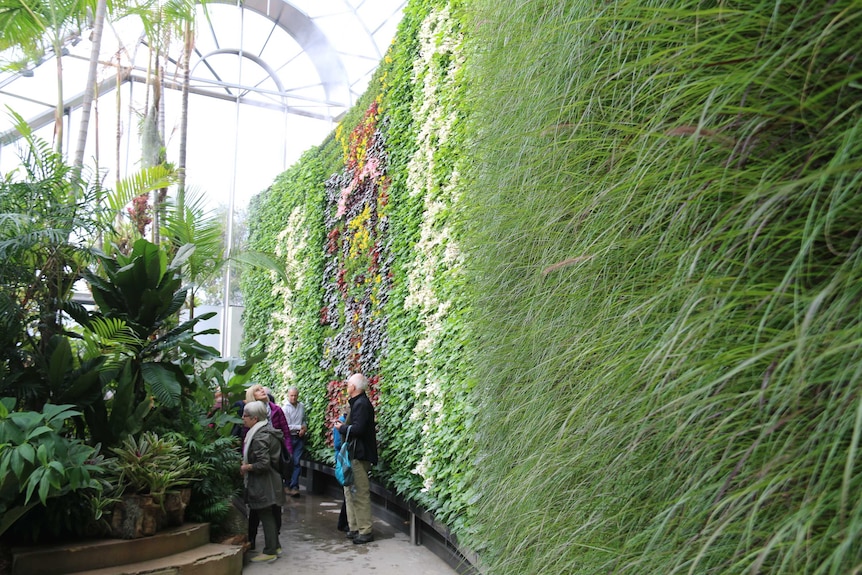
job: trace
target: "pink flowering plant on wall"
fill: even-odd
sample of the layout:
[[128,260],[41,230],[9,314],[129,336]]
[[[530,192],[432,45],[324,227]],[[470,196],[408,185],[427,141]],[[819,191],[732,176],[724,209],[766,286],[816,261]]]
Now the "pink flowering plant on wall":
[[328,391],[330,415],[337,416],[341,403],[338,388],[352,372],[362,372],[372,380],[371,401],[376,400],[380,356],[385,352],[386,315],[382,312],[391,287],[391,261],[387,248],[389,222],[387,212],[389,180],[386,174],[386,156],[382,134],[378,128],[378,104],[374,101],[358,124],[350,133],[335,132],[344,152],[346,170],[331,177],[326,183],[325,227],[326,231],[324,274],[324,304],[320,312],[320,323],[328,329],[320,367],[333,375]]

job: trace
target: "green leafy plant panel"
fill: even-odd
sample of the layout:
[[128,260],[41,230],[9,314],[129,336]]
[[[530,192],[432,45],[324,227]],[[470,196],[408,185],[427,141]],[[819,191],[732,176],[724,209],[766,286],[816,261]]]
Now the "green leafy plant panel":
[[274,251],[281,256],[290,279],[286,284],[264,274],[250,275],[244,285],[246,297],[245,344],[249,350],[265,347],[270,353],[258,378],[282,396],[290,385],[297,385],[310,412],[310,451],[321,460],[332,461],[330,424],[345,408],[344,380],[357,370],[371,378],[370,396],[376,407],[382,460],[375,478],[435,513],[440,520],[462,530],[467,524],[467,477],[470,455],[468,428],[471,412],[467,400],[471,384],[466,350],[469,328],[462,320],[469,307],[456,222],[461,197],[459,171],[463,141],[461,102],[463,57],[460,23],[446,2],[416,2],[407,7],[397,36],[364,97],[340,124],[332,139],[308,154],[255,200],[251,221],[253,249]]

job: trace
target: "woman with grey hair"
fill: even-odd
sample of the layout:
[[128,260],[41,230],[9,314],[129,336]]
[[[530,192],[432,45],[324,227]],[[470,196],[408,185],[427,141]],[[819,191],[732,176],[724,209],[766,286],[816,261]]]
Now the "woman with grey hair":
[[244,406],[242,418],[244,425],[248,428],[243,445],[243,454],[240,472],[244,478],[246,500],[249,508],[257,512],[263,527],[265,541],[262,553],[250,560],[255,563],[274,562],[282,551],[279,541],[274,506],[278,509],[285,503],[281,475],[279,471],[282,445],[284,440],[282,431],[272,427],[267,418],[267,407],[262,401],[251,401]]
[[[289,427],[283,411],[276,403],[268,389],[259,384],[253,384],[246,389],[246,400],[237,403],[239,411],[238,416],[242,416],[245,405],[255,401],[262,402],[266,408],[266,417],[274,429],[281,430],[283,437],[282,465],[290,464],[292,459],[292,446]],[[248,519],[248,538],[251,550],[255,550],[260,520],[255,510],[251,510]],[[276,528],[279,535],[282,524],[281,507],[275,507],[274,512],[276,519]],[[242,431],[239,435],[243,440],[249,429],[243,426]],[[282,466],[283,478],[287,473]]]

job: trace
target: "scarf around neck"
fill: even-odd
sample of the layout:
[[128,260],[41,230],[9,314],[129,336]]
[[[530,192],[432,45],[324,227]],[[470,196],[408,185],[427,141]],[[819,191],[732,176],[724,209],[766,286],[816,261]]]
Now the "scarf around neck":
[[243,463],[248,463],[248,450],[251,444],[253,438],[257,431],[269,422],[265,420],[258,422],[250,428],[246,435],[243,447]]

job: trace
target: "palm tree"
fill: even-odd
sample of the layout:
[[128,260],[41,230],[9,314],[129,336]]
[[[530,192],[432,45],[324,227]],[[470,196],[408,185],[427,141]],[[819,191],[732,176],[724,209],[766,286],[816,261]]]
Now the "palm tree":
[[180,61],[182,76],[181,91],[182,89],[181,105],[179,155],[177,165],[179,179],[178,181],[177,206],[182,211],[185,201],[185,182],[186,150],[188,127],[188,104],[190,77],[190,61],[192,52],[194,48],[195,32],[196,6],[200,4],[204,10],[204,15],[208,18],[205,2],[196,2],[192,0],[174,0],[166,3],[165,12],[168,20],[180,29],[183,42],[183,53]]
[[87,139],[89,120],[96,84],[96,76],[98,65],[98,60],[101,47],[101,40],[107,8],[107,0],[97,0],[97,4],[91,39],[92,44],[88,70],[87,80],[85,84],[82,105],[82,115],[73,165],[79,171],[83,164],[84,151]]
[[[178,186],[177,203],[181,212],[185,201],[185,172],[188,106],[189,63],[194,45],[194,22],[198,3],[193,0],[151,0],[131,8],[127,13],[137,15],[143,24],[150,52],[150,61],[148,67],[148,81],[153,99],[147,104],[142,129],[142,162],[144,166],[152,166],[166,161],[164,154],[165,143],[163,122],[157,120],[164,115],[161,95],[163,87],[164,62],[168,61],[167,51],[173,37],[181,37],[183,54],[179,61],[182,71],[182,107],[180,121],[180,148],[178,166],[179,182]],[[157,190],[153,198],[153,241],[158,243],[161,227],[162,207],[167,190]]]
[[119,185],[116,193],[108,193],[105,207],[95,200],[103,193],[96,177],[91,184],[77,174],[49,144],[34,136],[24,119],[16,115],[16,127],[29,146],[29,152],[21,157],[21,169],[0,180],[0,284],[0,389],[23,400],[28,407],[38,410],[52,395],[39,371],[42,366],[56,363],[52,357],[57,345],[56,340],[66,335],[62,313],[73,313],[72,290],[93,260],[91,238],[98,238],[111,230],[115,218],[132,197],[145,190],[164,185],[166,174],[157,169],[142,172],[132,179]]
[[54,148],[58,153],[62,153],[63,145],[63,118],[65,103],[63,92],[63,71],[62,58],[65,44],[71,37],[77,37],[88,10],[95,11],[95,0],[48,0],[37,2],[27,2],[23,0],[1,0],[0,5],[0,50],[16,47],[21,49],[27,60],[39,59],[51,51],[55,57],[57,72],[57,88],[55,114]]
[[194,252],[186,261],[183,267],[183,275],[191,285],[188,294],[187,304],[190,319],[194,318],[195,298],[205,284],[219,277],[224,263],[224,219],[218,213],[205,209],[205,195],[192,188],[186,196],[186,201],[181,205],[179,199],[167,208],[163,236],[169,237],[173,245],[177,248],[184,245],[193,244],[195,248]]
[[91,237],[102,231],[99,218],[86,211],[86,202],[92,198],[94,189],[77,181],[58,153],[46,142],[34,137],[22,117],[18,116],[16,127],[30,147],[30,152],[21,158],[21,169],[3,180],[0,186],[0,268],[0,335],[0,387],[6,387],[4,395],[17,395],[29,408],[38,410],[48,397],[48,390],[33,373],[50,355],[52,340],[64,332],[61,316],[61,302],[70,301],[73,287],[81,272],[91,260],[87,246],[82,238]]

